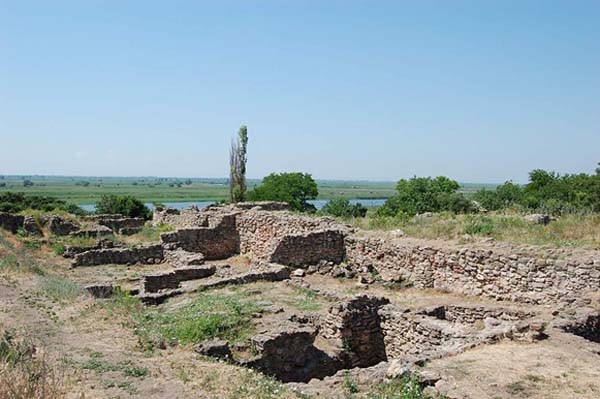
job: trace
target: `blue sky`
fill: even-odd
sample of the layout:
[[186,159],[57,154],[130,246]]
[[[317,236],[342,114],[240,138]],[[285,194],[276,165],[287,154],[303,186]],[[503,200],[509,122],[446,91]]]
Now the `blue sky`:
[[565,172],[592,172],[600,158],[600,1],[222,1],[0,1],[0,174],[148,175],[169,176],[226,176],[228,172],[228,144],[241,124],[249,125],[249,178],[282,171],[306,171],[318,178],[395,180],[414,175],[445,175],[464,182],[526,181],[528,170],[542,168]]

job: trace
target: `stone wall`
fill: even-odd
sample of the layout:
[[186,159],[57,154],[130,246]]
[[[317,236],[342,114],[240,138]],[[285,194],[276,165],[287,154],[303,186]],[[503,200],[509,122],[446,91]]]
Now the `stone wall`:
[[535,303],[547,303],[561,299],[570,293],[579,292],[583,290],[596,290],[600,288],[600,252],[586,251],[582,254],[566,252],[560,249],[548,250],[521,249],[508,245],[472,244],[466,245],[429,243],[423,240],[399,239],[385,239],[369,235],[353,235],[346,238],[346,261],[357,271],[375,269],[382,279],[388,281],[406,280],[418,288],[432,288],[469,295],[481,295],[497,299]]
[[[500,309],[486,309],[479,307],[451,307],[453,315],[449,314],[447,320],[445,314],[439,313],[447,310],[439,307],[426,312],[419,311],[415,312],[393,305],[387,305],[380,308],[379,312],[384,339],[387,359],[400,359],[409,357],[429,359],[458,353],[473,346],[496,341],[502,338],[506,338],[523,341],[534,341],[544,338],[545,324],[531,319],[530,314]],[[506,318],[502,319],[493,317],[493,315]]]
[[211,260],[216,259],[224,259],[239,254],[240,243],[239,236],[236,230],[235,223],[235,215],[222,215],[209,220],[209,227],[182,228],[175,231],[161,234],[161,241],[172,249],[179,248],[191,252],[199,252],[203,254],[205,259]]
[[387,359],[383,332],[381,326],[381,320],[378,312],[379,308],[390,302],[385,298],[374,297],[365,295],[360,295],[349,300],[332,305],[327,315],[321,324],[320,334],[323,338],[334,342],[344,353],[350,367],[369,367]]
[[150,245],[131,248],[114,248],[93,250],[81,253],[75,255],[71,267],[91,266],[111,264],[148,264],[161,263],[164,258],[163,246],[159,244],[153,244]]
[[204,227],[208,227],[208,215],[202,212],[196,207],[192,207],[181,210],[182,211],[172,208],[154,208],[152,223],[154,226],[164,224],[169,225],[175,228],[185,228]]
[[145,292],[157,292],[163,289],[171,289],[180,287],[181,282],[191,280],[204,278],[213,275],[216,270],[215,266],[199,266],[194,267],[189,267],[179,268],[172,271],[153,274],[145,275],[143,281]]
[[272,253],[269,257],[270,262],[278,263],[290,266],[314,265],[322,261],[327,261],[335,263],[340,263],[344,260],[345,254],[344,235],[341,231],[333,230],[324,230],[300,234],[288,235],[281,237]]
[[125,217],[121,215],[114,215],[107,214],[103,215],[95,215],[86,217],[86,219],[109,228],[113,231],[120,234],[128,235],[137,233],[144,227],[145,221],[143,218],[135,218]]
[[314,218],[296,215],[286,212],[269,212],[257,210],[251,210],[238,213],[236,219],[236,227],[240,235],[240,250],[242,254],[246,254],[256,258],[279,263],[296,266],[316,264],[321,260],[329,260],[338,263],[344,259],[344,246],[343,239],[346,233],[346,227],[328,218]]
[[445,320],[456,323],[471,324],[490,318],[507,321],[514,321],[526,319],[534,316],[533,314],[523,311],[516,311],[511,309],[507,309],[499,307],[490,307],[474,305],[469,306],[447,305],[436,306],[425,308],[417,313],[435,317],[441,320]]
[[16,233],[18,229],[23,227],[24,220],[24,216],[2,212],[0,212],[0,227],[13,233]]
[[57,236],[64,236],[68,235],[73,232],[79,230],[79,225],[71,220],[61,218],[60,216],[54,215],[50,215],[47,219],[47,227],[49,232]]

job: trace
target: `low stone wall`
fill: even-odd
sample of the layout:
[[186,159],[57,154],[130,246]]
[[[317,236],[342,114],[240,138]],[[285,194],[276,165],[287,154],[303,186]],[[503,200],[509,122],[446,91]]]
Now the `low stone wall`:
[[222,259],[230,257],[239,254],[239,250],[240,246],[239,237],[235,228],[235,215],[223,215],[218,218],[212,219],[213,225],[208,227],[185,228],[170,232],[161,234],[161,241],[172,249],[179,248],[191,252],[201,252],[207,260]]
[[163,246],[159,244],[152,244],[152,245],[129,248],[117,248],[93,250],[77,254],[72,261],[72,267],[91,266],[111,264],[148,264],[161,263],[164,258]]
[[278,242],[269,260],[271,262],[292,266],[314,265],[322,261],[327,261],[335,263],[339,263],[343,261],[345,256],[344,235],[341,231],[331,230],[326,230],[307,233],[283,236]]
[[20,215],[12,214],[4,212],[0,212],[0,227],[13,233],[16,233],[18,229],[23,227],[24,220],[24,216]]
[[289,211],[289,206],[287,203],[283,202],[261,201],[256,202],[244,202],[236,203],[235,207],[240,209],[245,210],[255,209],[265,211]]
[[439,306],[429,307],[417,313],[435,317],[441,320],[445,320],[456,323],[467,324],[473,324],[484,320],[488,318],[492,318],[505,321],[514,321],[526,319],[535,316],[527,312],[501,308],[493,308],[481,306],[467,306],[445,305]]
[[181,282],[191,280],[204,278],[213,275],[216,270],[216,266],[203,266],[199,267],[189,267],[181,268],[168,272],[158,273],[144,276],[144,292],[157,292],[163,289],[171,289],[180,287]]
[[28,235],[40,236],[44,234],[43,233],[42,230],[35,217],[34,217],[30,215],[26,215],[23,224],[23,231]]
[[90,220],[100,225],[108,227],[113,231],[120,234],[128,235],[137,233],[144,227],[145,221],[143,218],[135,218],[125,217],[122,215],[112,215],[95,215],[86,217],[87,220]]
[[585,290],[596,290],[600,288],[600,253],[569,256],[561,251],[521,252],[517,247],[505,246],[499,248],[484,245],[469,247],[456,245],[436,246],[423,241],[406,239],[385,239],[369,236],[354,235],[346,237],[346,261],[357,271],[374,270],[386,281],[407,281],[419,288],[432,288],[470,295],[481,295],[497,299],[534,303],[547,303],[562,299],[568,294]]
[[[441,311],[446,309],[442,307],[433,308],[428,312],[419,311],[415,312],[392,305],[387,305],[380,308],[381,327],[384,335],[385,348],[387,359],[400,359],[412,356],[418,358],[433,358],[461,352],[471,347],[505,338],[530,342],[544,338],[545,323],[530,319],[530,314],[502,309],[487,309],[480,307],[451,307],[448,319]],[[505,319],[494,318],[494,314]]]
[[389,303],[389,299],[362,295],[343,302],[337,303],[330,308],[328,314],[322,322],[320,336],[335,343],[344,354],[350,367],[368,367],[387,359],[383,332],[381,326],[381,321],[378,311],[381,306]]
[[59,216],[52,215],[47,218],[47,227],[49,232],[54,235],[59,236],[64,236],[68,235],[73,232],[79,230],[79,225],[76,223],[66,219],[64,219]]
[[252,210],[238,213],[236,217],[236,227],[240,236],[240,252],[256,258],[295,266],[315,264],[322,260],[341,262],[344,256],[344,246],[343,239],[346,233],[346,228],[333,220],[328,218],[314,218],[292,214],[288,212],[269,212],[257,210]]
[[169,225],[175,228],[185,228],[208,227],[208,216],[195,207],[192,207],[181,210],[182,211],[172,208],[155,208],[153,215],[152,224],[156,226],[163,224]]

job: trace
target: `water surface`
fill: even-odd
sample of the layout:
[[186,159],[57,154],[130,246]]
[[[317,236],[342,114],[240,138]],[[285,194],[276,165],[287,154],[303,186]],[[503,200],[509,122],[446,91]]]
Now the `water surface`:
[[[201,209],[215,203],[214,201],[183,201],[181,202],[165,202],[164,205],[168,207],[180,210],[194,205]],[[349,201],[353,204],[360,203],[365,206],[370,207],[380,206],[385,203],[386,199],[352,199]],[[314,205],[317,209],[321,209],[329,200],[310,200],[308,202]],[[91,212],[95,211],[95,204],[80,205],[80,207],[87,211]],[[146,203],[145,205],[152,210],[154,209],[154,205],[151,203]]]

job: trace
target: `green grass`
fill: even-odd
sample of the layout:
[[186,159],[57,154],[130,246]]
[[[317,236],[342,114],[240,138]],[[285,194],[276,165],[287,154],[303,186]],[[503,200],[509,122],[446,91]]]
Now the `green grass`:
[[260,309],[255,305],[244,300],[242,296],[233,294],[227,296],[209,293],[200,293],[190,304],[170,312],[151,310],[147,311],[137,332],[143,336],[146,335],[151,338],[158,336],[167,342],[181,344],[190,344],[217,337],[235,342],[246,338],[251,330],[252,313]]
[[431,397],[423,393],[418,376],[412,376],[399,379],[392,379],[374,388],[366,397],[369,399],[428,399]]
[[45,272],[35,259],[30,255],[31,249],[25,246],[25,249],[18,249],[4,237],[4,233],[0,233],[0,249],[4,250],[5,254],[0,257],[0,276],[5,277],[13,273],[32,273],[44,276]]
[[160,224],[156,226],[145,225],[140,232],[130,236],[130,238],[141,242],[155,242],[160,240],[160,233],[166,232],[173,231],[173,227],[167,224]]
[[173,310],[158,309],[145,307],[137,299],[124,294],[118,293],[101,305],[108,311],[109,317],[121,316],[126,319],[126,325],[133,328],[138,337],[139,346],[143,349],[151,351],[169,344],[193,344],[207,339],[218,338],[226,339],[232,342],[238,342],[248,337],[252,330],[252,314],[260,310],[258,306],[250,303],[243,294],[237,293],[229,295],[216,293],[201,293],[196,296],[191,303]]
[[313,291],[309,289],[301,287],[294,287],[294,294],[292,298],[286,299],[281,300],[288,305],[302,311],[318,311],[323,307],[324,303],[319,296]]
[[84,291],[81,287],[69,280],[55,276],[44,276],[40,278],[40,290],[43,294],[56,301],[62,302],[73,300],[84,293]]

